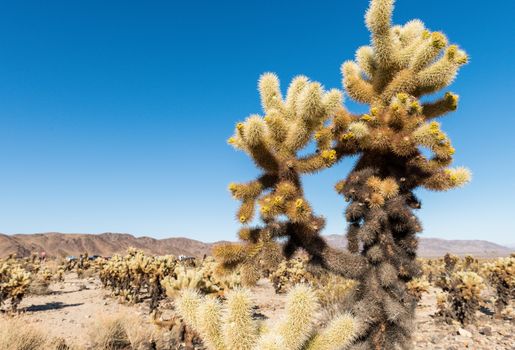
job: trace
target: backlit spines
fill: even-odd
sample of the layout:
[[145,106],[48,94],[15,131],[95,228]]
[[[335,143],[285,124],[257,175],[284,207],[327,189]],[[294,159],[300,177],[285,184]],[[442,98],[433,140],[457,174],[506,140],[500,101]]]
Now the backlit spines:
[[[222,304],[208,297],[201,297],[197,294],[190,291],[184,292],[176,301],[177,310],[182,318],[201,335],[206,346],[211,350],[225,349],[242,350],[299,350],[304,349],[319,350],[334,349],[331,345],[344,350],[358,335],[362,328],[356,318],[349,314],[341,314],[329,320],[327,326],[319,331],[314,328],[318,316],[319,302],[314,291],[306,285],[296,285],[288,294],[285,315],[273,325],[263,325],[252,318],[252,302],[248,290],[235,290],[228,295],[226,303]],[[212,324],[206,324],[212,320]]]

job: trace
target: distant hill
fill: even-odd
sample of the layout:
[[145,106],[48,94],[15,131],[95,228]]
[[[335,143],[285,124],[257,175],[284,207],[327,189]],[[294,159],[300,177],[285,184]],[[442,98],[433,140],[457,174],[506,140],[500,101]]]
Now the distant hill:
[[129,234],[113,233],[91,234],[36,233],[38,234],[22,234],[10,235],[0,234],[0,257],[4,257],[11,253],[15,253],[19,256],[28,256],[33,252],[40,252],[45,251],[48,256],[63,257],[70,255],[78,256],[80,254],[86,252],[91,255],[110,256],[117,253],[123,253],[130,247],[134,247],[151,254],[160,255],[171,254],[176,255],[201,256],[210,252],[211,248],[211,244],[206,243],[186,238],[178,238],[156,239],[148,237],[135,237]]
[[[442,256],[449,252],[455,255],[462,256],[469,254],[478,257],[496,257],[509,256],[515,249],[513,249],[487,241],[481,240],[449,240],[433,238],[419,238],[418,256],[422,257],[426,257],[430,258]],[[329,244],[337,248],[342,248],[346,247],[347,242],[345,237],[341,235],[329,235],[325,237]]]
[[[110,256],[117,253],[123,253],[130,247],[138,248],[150,254],[159,255],[171,254],[175,255],[200,256],[210,253],[213,243],[206,243],[186,238],[177,237],[162,239],[158,239],[147,237],[135,237],[129,234],[115,233],[88,234],[50,233],[39,233],[35,234],[20,234],[10,235],[0,234],[0,258],[15,252],[18,256],[28,256],[33,252],[40,252],[45,251],[48,256],[63,257],[70,255],[78,255],[84,252],[94,255]],[[488,241],[472,240],[447,240],[432,238],[421,238],[419,246],[419,256],[426,257],[440,257],[449,252],[461,256],[469,254],[479,257],[490,257],[507,256],[514,250]],[[347,245],[345,237],[340,235],[329,235],[325,237],[330,245],[339,248],[343,248]]]

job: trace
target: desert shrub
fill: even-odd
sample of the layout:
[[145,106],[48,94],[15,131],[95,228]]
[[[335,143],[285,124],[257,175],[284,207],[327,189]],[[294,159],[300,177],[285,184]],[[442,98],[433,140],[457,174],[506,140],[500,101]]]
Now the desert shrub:
[[47,350],[52,348],[47,346],[49,340],[45,332],[38,328],[29,324],[24,320],[17,318],[0,319],[0,350]]
[[128,349],[131,345],[126,329],[126,319],[118,315],[112,316],[102,316],[96,321],[90,334],[91,339],[94,349],[103,350],[117,350]]
[[91,347],[95,350],[143,350],[164,349],[168,348],[162,333],[157,330],[152,324],[144,323],[127,313],[124,312],[112,315],[100,315],[89,331]]
[[468,271],[459,271],[452,274],[449,280],[449,283],[445,291],[438,296],[437,301],[438,314],[447,320],[456,320],[463,324],[472,323],[475,319],[476,310],[478,311],[483,302],[481,293],[486,287],[482,278],[474,272]]

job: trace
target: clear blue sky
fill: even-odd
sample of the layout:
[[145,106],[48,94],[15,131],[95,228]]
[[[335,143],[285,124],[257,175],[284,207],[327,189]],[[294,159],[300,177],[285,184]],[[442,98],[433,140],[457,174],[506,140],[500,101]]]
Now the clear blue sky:
[[[258,173],[250,159],[225,144],[236,122],[261,111],[255,84],[261,72],[276,71],[285,86],[296,74],[304,74],[330,88],[341,88],[339,68],[342,61],[352,58],[357,47],[368,43],[368,33],[363,22],[367,1],[3,1],[0,12],[0,233],[65,232],[125,232],[156,237],[185,236],[206,241],[234,239],[238,225],[233,218],[238,203],[227,193],[228,182],[250,180]],[[471,63],[463,68],[451,90],[461,95],[459,111],[441,120],[457,150],[455,165],[467,165],[474,174],[473,182],[465,188],[446,193],[420,192],[424,207],[419,213],[425,228],[423,236],[456,239],[485,239],[508,244],[515,243],[515,124],[514,1],[499,0],[486,3],[457,0],[434,0],[423,3],[406,0],[398,0],[394,17],[396,24],[420,17],[431,30],[441,30],[470,53]],[[353,161],[347,159],[340,165],[305,180],[306,192],[317,213],[325,215],[328,221],[326,233],[341,233],[346,229],[342,213],[346,202],[333,191],[333,184],[346,175]]]

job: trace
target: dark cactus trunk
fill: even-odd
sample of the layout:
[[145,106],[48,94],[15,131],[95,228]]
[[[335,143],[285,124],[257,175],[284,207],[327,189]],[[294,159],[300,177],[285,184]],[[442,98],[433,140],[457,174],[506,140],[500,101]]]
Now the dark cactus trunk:
[[[346,218],[349,223],[348,236],[348,248],[351,253],[359,253],[367,261],[365,272],[359,276],[352,311],[363,323],[366,329],[355,346],[367,349],[384,349],[409,348],[414,324],[413,320],[416,303],[416,299],[407,293],[406,283],[421,273],[416,260],[417,239],[415,235],[421,231],[421,227],[412,210],[421,206],[411,191],[404,164],[401,159],[395,157],[373,156],[371,157],[362,157],[345,183],[343,193],[350,203],[346,212]],[[371,177],[394,180],[399,185],[398,190],[385,197],[374,198],[374,191],[369,182]],[[378,161],[378,157],[384,158]],[[384,164],[382,168],[377,167]]]

